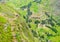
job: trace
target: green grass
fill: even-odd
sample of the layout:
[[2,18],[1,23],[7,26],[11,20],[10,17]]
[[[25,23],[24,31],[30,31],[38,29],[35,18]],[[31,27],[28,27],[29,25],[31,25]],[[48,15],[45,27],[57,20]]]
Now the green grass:
[[[0,4],[0,42],[15,42],[13,40],[15,40],[16,39],[17,42],[47,42],[48,40],[52,42],[60,42],[60,39],[59,38],[60,38],[60,25],[57,25],[57,23],[55,22],[54,21],[52,23],[54,23],[54,26],[51,25],[51,24],[48,24],[48,21],[45,21],[47,25],[48,24],[48,26],[52,27],[52,28],[57,30],[57,33],[54,32],[54,30],[51,29],[51,28],[48,28],[48,27],[43,27],[42,26],[38,28],[38,25],[39,23],[38,24],[35,24],[36,19],[31,19],[32,21],[31,22],[26,22],[26,20],[28,18],[29,21],[29,17],[26,16],[28,14],[27,10],[23,10],[20,7],[27,5],[31,2],[32,5],[30,6],[30,12],[38,14],[38,11],[40,15],[40,12],[43,12],[41,14],[45,14],[45,12],[50,12],[49,14],[54,14],[52,13],[53,11],[52,7],[50,6],[50,0],[41,0],[41,3],[40,4],[36,2],[33,2],[32,0],[27,1],[27,0],[21,0],[19,1],[19,0],[11,0],[11,1],[9,0],[6,4]],[[45,15],[40,18],[43,18],[43,19],[39,19],[41,25],[42,20],[44,20],[45,17]],[[55,20],[57,20],[58,23],[60,23],[60,21],[59,22],[57,18],[55,18],[53,15],[52,17],[54,17]],[[27,18],[25,19],[23,18],[23,16],[26,16]],[[47,17],[47,16],[46,17],[47,17],[47,19],[50,19],[51,18],[51,16],[50,17]],[[30,24],[31,28],[28,27],[28,24]],[[12,33],[14,32],[15,34],[14,36]],[[2,16],[4,12],[4,16]],[[12,32],[12,28],[14,28]],[[19,15],[17,16],[15,14]],[[17,18],[14,20],[14,18]],[[10,18],[11,20],[9,21]],[[15,39],[13,37],[15,37]],[[17,9],[17,8],[19,8]],[[39,10],[39,9],[41,9]],[[8,17],[6,18],[6,17]],[[42,25],[44,25],[42,24]],[[26,2],[25,1],[26,1]],[[51,21],[50,21],[51,22]]]
[[6,23],[8,21],[2,16],[0,16],[0,23]]

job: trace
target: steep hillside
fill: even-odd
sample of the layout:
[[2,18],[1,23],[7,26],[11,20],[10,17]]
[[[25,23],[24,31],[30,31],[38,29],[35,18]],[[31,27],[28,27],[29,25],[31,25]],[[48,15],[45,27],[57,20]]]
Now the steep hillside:
[[60,15],[60,0],[0,0],[0,42],[60,42],[60,38],[59,40],[60,36],[60,17],[59,19]]

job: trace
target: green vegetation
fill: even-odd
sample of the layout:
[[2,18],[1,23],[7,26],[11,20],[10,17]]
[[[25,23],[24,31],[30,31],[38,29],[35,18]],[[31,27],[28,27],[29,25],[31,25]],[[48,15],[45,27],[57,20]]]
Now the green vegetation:
[[0,16],[0,23],[6,23],[8,21],[2,16]]
[[60,15],[56,15],[56,17],[53,15],[55,14],[54,11],[52,4],[55,4],[50,2],[52,1],[50,0],[28,0],[30,1],[26,0],[4,0],[6,1],[0,0],[0,42],[60,42],[60,38],[59,40],[60,36],[60,21],[59,17]]

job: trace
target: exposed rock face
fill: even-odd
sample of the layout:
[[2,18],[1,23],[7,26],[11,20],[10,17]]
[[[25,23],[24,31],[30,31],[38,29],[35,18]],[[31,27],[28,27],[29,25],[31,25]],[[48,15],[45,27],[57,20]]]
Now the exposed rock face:
[[53,4],[52,2],[53,13],[55,14],[52,14],[56,17],[59,17],[60,15],[60,0],[54,0]]
[[0,3],[6,3],[8,1],[6,0],[0,0]]
[[55,20],[59,22],[60,20],[59,16],[60,18],[60,0],[53,0],[53,2],[51,4],[53,11],[52,10],[53,14],[52,14],[55,19]]

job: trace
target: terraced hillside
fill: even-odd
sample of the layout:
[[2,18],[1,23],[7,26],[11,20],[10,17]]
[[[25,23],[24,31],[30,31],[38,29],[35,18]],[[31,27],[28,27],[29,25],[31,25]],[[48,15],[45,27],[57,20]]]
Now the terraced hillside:
[[60,8],[59,2],[60,4],[60,0],[28,0],[30,1],[26,0],[0,0],[0,42],[60,42],[60,38],[59,40],[60,36],[60,17],[59,19],[60,13],[60,11],[59,8],[60,10],[59,6]]

